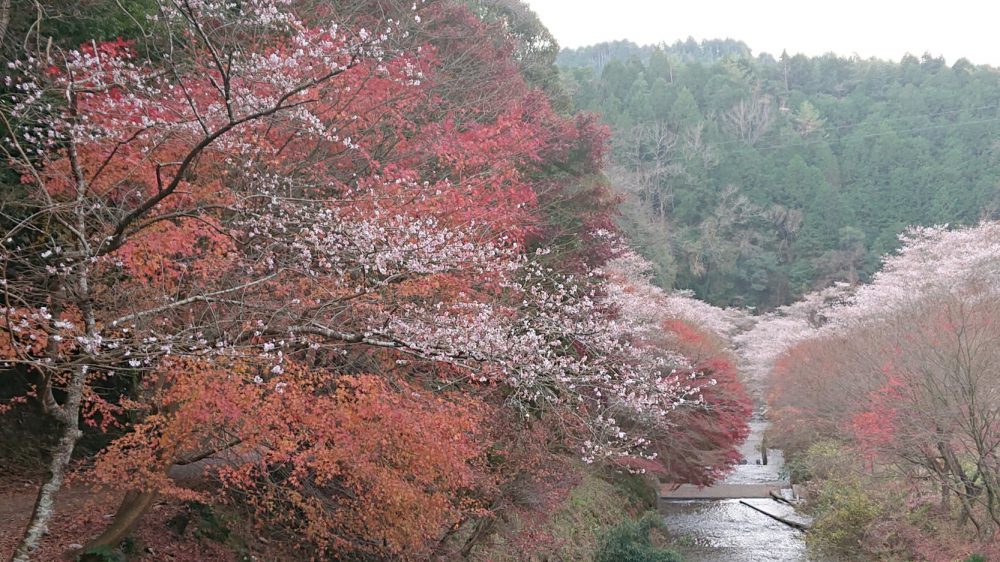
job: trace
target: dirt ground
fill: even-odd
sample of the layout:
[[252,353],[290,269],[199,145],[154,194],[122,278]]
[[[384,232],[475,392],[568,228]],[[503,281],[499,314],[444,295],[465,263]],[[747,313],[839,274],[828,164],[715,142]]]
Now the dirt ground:
[[[165,501],[156,504],[144,518],[128,545],[128,561],[225,561],[274,559],[253,557],[240,558],[224,544],[201,536],[189,525],[183,534],[177,534],[167,523],[185,511],[185,507],[177,502]],[[57,496],[55,516],[50,524],[50,531],[33,559],[41,561],[53,561],[62,560],[67,549],[77,548],[102,530],[117,507],[124,492],[95,491],[82,482],[69,482]],[[35,501],[38,483],[23,480],[0,483],[0,560],[9,559],[24,530]]]

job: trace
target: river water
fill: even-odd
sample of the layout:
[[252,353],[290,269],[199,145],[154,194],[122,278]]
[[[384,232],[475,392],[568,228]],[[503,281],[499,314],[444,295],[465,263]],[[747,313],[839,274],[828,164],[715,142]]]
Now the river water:
[[[802,532],[773,519],[740,503],[740,498],[717,500],[660,501],[660,510],[664,516],[668,532],[687,562],[821,562],[807,551]],[[760,458],[759,447],[768,422],[755,420],[751,425],[751,435],[741,449],[747,464],[740,465],[721,483],[728,484],[770,484],[784,481],[783,469],[784,460],[780,450],[768,449],[768,465],[755,464]],[[796,513],[791,506],[769,499],[758,499],[743,498],[744,501],[783,518],[804,522],[809,520]]]

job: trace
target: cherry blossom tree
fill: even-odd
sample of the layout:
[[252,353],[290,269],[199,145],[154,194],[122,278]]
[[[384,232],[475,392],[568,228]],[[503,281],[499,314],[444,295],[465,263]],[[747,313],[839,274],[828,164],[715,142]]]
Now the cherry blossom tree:
[[737,370],[735,359],[730,353],[728,336],[735,332],[742,315],[739,311],[719,309],[697,301],[687,294],[668,294],[651,283],[652,264],[628,250],[623,250],[620,255],[605,266],[604,270],[609,279],[608,298],[631,324],[629,331],[646,354],[668,352],[676,356],[671,375],[697,391],[691,396],[680,396],[671,415],[662,418],[645,432],[659,459],[660,477],[673,482],[688,482],[706,486],[720,477],[742,457],[737,448],[748,437],[751,403]]
[[[347,75],[358,68],[354,81],[373,74],[407,88],[418,85],[419,67],[392,51],[390,37],[405,35],[416,16],[387,20],[375,31],[339,29],[337,25],[307,22],[295,17],[289,2],[262,0],[233,7],[224,2],[164,2],[150,24],[167,43],[158,51],[141,53],[128,43],[91,44],[69,52],[38,51],[10,64],[9,85],[13,93],[1,112],[9,135],[3,149],[30,189],[27,201],[10,203],[2,256],[7,361],[40,376],[33,393],[63,428],[29,526],[14,560],[27,560],[42,538],[80,430],[80,411],[100,402],[87,383],[131,369],[144,370],[166,355],[224,352],[237,336],[222,322],[197,320],[218,304],[231,304],[280,277],[279,270],[254,267],[255,253],[239,251],[249,240],[235,229],[268,194],[254,178],[265,177],[264,162],[282,158],[283,151],[305,137],[345,151],[356,149],[349,132],[353,116],[334,117],[320,100],[343,97],[351,88]],[[224,169],[249,172],[228,182]]]
[[822,312],[822,324],[788,347],[774,365],[772,401],[780,433],[800,442],[831,436],[854,444],[871,467],[909,481],[916,489],[928,480],[938,486],[945,509],[957,498],[960,522],[970,521],[980,535],[992,533],[999,527],[996,483],[999,410],[993,397],[999,389],[997,316],[999,299],[997,269],[1000,264],[1000,230],[994,221],[975,226],[952,230],[942,227],[912,229],[902,236],[903,248],[884,260],[883,269],[866,285]]
[[[604,132],[589,119],[561,117],[515,74],[479,106],[461,84],[460,60],[473,60],[472,71],[489,73],[511,50],[506,40],[462,43],[446,29],[486,30],[453,4],[377,2],[379,10],[337,11],[288,0],[219,1],[163,0],[143,42],[90,43],[76,50],[31,52],[10,67],[10,97],[3,102],[6,158],[22,175],[27,198],[5,204],[0,263],[3,303],[0,325],[0,360],[37,378],[19,401],[34,399],[61,425],[49,472],[14,560],[29,560],[43,538],[77,441],[86,426],[112,427],[128,413],[134,421],[98,458],[93,478],[129,489],[111,525],[91,545],[114,545],[132,529],[157,496],[196,497],[169,479],[170,468],[225,453],[238,457],[218,473],[224,485],[250,498],[261,515],[288,508],[303,516],[279,522],[309,539],[318,551],[423,552],[438,534],[480,507],[454,498],[492,484],[481,476],[481,426],[496,397],[523,419],[545,417],[587,462],[653,457],[648,432],[665,430],[678,407],[703,408],[701,391],[712,379],[657,336],[656,323],[667,317],[662,296],[644,280],[639,285],[657,310],[646,316],[631,314],[647,304],[622,298],[626,286],[593,255],[561,270],[542,246],[537,196],[561,191],[536,179],[548,168],[598,170]],[[414,423],[409,448],[384,436],[404,414]],[[101,382],[138,380],[119,398],[99,391]],[[595,248],[607,235],[590,216],[580,224]]]
[[795,303],[779,308],[756,319],[751,328],[735,336],[734,341],[748,376],[759,383],[765,382],[777,359],[786,351],[798,342],[804,341],[816,335],[817,331],[828,323],[831,309],[846,298],[853,289],[848,284],[839,284],[807,295]]

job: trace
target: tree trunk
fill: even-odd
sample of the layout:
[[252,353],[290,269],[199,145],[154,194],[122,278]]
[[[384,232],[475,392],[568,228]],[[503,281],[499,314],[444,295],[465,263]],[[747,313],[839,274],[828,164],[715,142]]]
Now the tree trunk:
[[114,516],[111,524],[96,538],[86,546],[85,550],[103,546],[113,548],[117,546],[135,527],[147,510],[151,507],[157,496],[155,492],[141,491],[131,491],[126,494]]
[[10,18],[10,12],[11,4],[10,0],[0,0],[0,47],[6,43],[6,34]]
[[977,538],[982,536],[982,528],[980,523],[976,518],[969,500],[971,496],[970,491],[970,484],[955,454],[949,445],[946,445],[943,441],[939,441],[937,445],[950,473],[957,479],[955,491],[962,507],[959,519],[959,526],[963,525],[967,521],[971,521],[976,530],[976,534]]
[[63,423],[62,435],[52,454],[48,469],[47,479],[40,488],[29,524],[12,558],[12,562],[28,562],[47,531],[48,523],[54,514],[55,509],[54,500],[61,486],[76,443],[82,435],[79,425],[79,413],[87,372],[86,366],[81,366],[74,374],[69,385],[67,401],[60,409],[57,415]]
[[[23,536],[12,557],[12,562],[28,562],[47,531],[48,524],[54,514],[55,508],[55,496],[61,488],[67,467],[70,461],[76,444],[82,435],[79,424],[80,410],[90,366],[84,363],[76,368],[66,388],[66,403],[48,412],[62,423],[62,434],[50,460],[47,479],[40,488],[30,520]],[[82,312],[87,338],[91,343],[98,340],[95,316],[89,299],[89,270],[83,269],[80,273],[77,287],[79,298],[78,303]],[[81,229],[85,227],[81,218]]]

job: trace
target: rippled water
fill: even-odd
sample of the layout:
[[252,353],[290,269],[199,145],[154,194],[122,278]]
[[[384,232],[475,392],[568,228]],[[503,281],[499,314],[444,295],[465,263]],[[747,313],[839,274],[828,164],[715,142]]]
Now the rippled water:
[[[812,557],[806,548],[802,532],[775,520],[740,503],[740,499],[721,500],[661,501],[660,510],[664,515],[668,531],[687,562],[819,562],[819,558]],[[748,464],[738,466],[724,481],[725,484],[763,484],[783,481],[783,458],[780,450],[768,449],[768,465],[758,465],[760,441],[768,423],[761,421],[751,423],[751,436],[741,448]],[[791,520],[806,521],[790,506],[768,499],[744,499],[744,501],[775,515]]]
[[736,466],[733,472],[724,479],[724,483],[739,484],[748,484],[765,483],[786,480],[783,473],[784,459],[782,451],[778,449],[768,449],[768,465],[756,465],[757,460],[761,460],[760,447],[764,434],[769,424],[764,421],[755,421],[750,423],[751,433],[740,449],[740,450],[748,464]]
[[[660,508],[665,517],[669,533],[682,553],[686,562],[757,562],[766,561],[799,562],[811,561],[800,532],[768,517],[742,504],[737,499],[664,502]],[[791,507],[766,499],[746,499],[745,501],[782,517],[794,518],[794,511]]]

